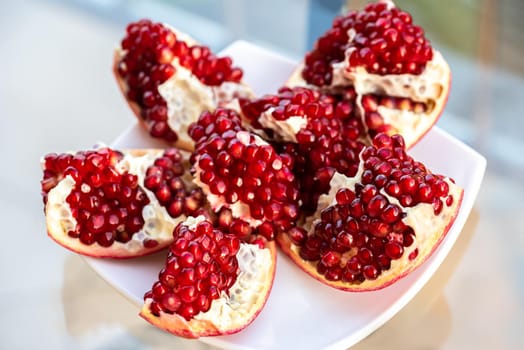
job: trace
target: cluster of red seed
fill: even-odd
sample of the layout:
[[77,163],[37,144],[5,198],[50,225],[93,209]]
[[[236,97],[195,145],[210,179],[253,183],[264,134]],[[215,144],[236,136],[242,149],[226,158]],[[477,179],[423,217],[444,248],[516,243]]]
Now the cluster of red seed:
[[378,111],[379,105],[389,109],[394,109],[406,111],[410,111],[414,113],[424,113],[428,110],[428,106],[422,102],[415,102],[408,98],[373,95],[362,95],[361,103],[364,110],[364,121],[368,129],[368,133],[372,139],[377,133],[390,133],[391,125],[385,124],[383,118]]
[[390,269],[392,260],[398,259],[404,254],[404,248],[414,243],[414,232],[412,228],[404,224],[401,220],[404,214],[399,206],[392,204],[382,195],[378,193],[377,188],[373,185],[367,185],[359,191],[354,192],[346,188],[339,189],[336,196],[336,204],[325,209],[321,213],[321,221],[315,225],[313,235],[306,237],[302,235],[296,235],[292,238],[294,242],[300,245],[300,256],[306,260],[318,260],[317,271],[329,280],[351,282],[361,282],[365,279],[376,279],[382,270]]
[[[318,196],[329,189],[329,182],[334,169],[350,177],[356,173],[358,166],[358,155],[363,146],[359,139],[362,134],[362,128],[361,124],[354,114],[354,93],[353,89],[347,89],[342,97],[326,95],[311,89],[301,87],[289,88],[285,87],[280,89],[277,95],[268,95],[254,101],[242,103],[242,109],[246,117],[251,120],[253,126],[262,128],[258,121],[262,113],[269,111],[276,120],[284,120],[294,116],[301,116],[307,118],[307,125],[296,133],[297,143],[290,142],[282,143],[280,147],[282,154],[294,160],[294,172],[300,184],[300,188],[308,189],[300,193],[305,212],[311,212],[315,210]],[[270,129],[264,132],[271,133]]]
[[210,86],[218,86],[227,81],[237,83],[241,81],[244,72],[240,68],[232,66],[232,59],[229,57],[218,57],[214,55],[208,47],[200,45],[195,45],[187,48],[187,52],[183,52],[177,56],[180,60],[180,64],[184,67],[188,69],[203,83]]
[[178,225],[174,232],[175,242],[171,245],[168,255],[166,265],[159,273],[159,280],[153,285],[152,290],[145,294],[144,299],[153,298],[150,308],[152,313],[159,317],[161,311],[171,314],[176,313],[188,320],[199,313],[208,311],[213,300],[218,299],[222,291],[226,291],[235,283],[238,273],[238,262],[236,255],[240,247],[240,240],[233,235],[225,233],[221,230],[213,227],[212,223],[206,220],[198,223],[194,229],[182,224]]
[[344,61],[347,49],[353,50],[349,58],[349,68],[363,66],[368,72],[381,75],[390,74],[421,74],[425,67],[427,62],[433,58],[433,51],[429,41],[425,38],[423,29],[413,24],[410,14],[397,8],[389,8],[386,3],[377,2],[369,4],[361,11],[350,11],[347,15],[335,18],[331,28],[317,40],[314,50],[306,55],[303,76],[306,81],[317,86],[329,85],[332,80],[332,63]]
[[186,170],[183,163],[183,155],[176,149],[172,148],[166,150],[163,155],[155,160],[153,165],[146,170],[146,175],[144,180],[144,184],[147,189],[153,191],[160,204],[166,208],[171,217],[176,218],[183,214],[188,215],[195,215],[205,202],[205,196],[200,188],[191,189],[186,186],[183,179]]
[[[142,215],[142,208],[150,202],[144,191],[139,187],[137,176],[129,173],[120,174],[114,167],[118,161],[122,158],[122,154],[107,148],[94,151],[79,152],[75,154],[50,154],[45,157],[44,170],[44,178],[41,183],[45,201],[47,193],[63,178],[69,175],[75,180],[75,185],[66,200],[77,223],[77,228],[68,232],[69,237],[77,238],[86,245],[90,245],[96,242],[102,246],[107,247],[111,245],[116,241],[124,243],[129,241],[134,233],[141,229],[144,223]],[[143,244],[147,247],[153,247],[158,243],[153,240],[146,240]]]
[[444,180],[443,176],[430,173],[424,165],[410,157],[406,152],[403,138],[399,135],[389,136],[385,134],[378,134],[373,140],[373,146],[366,147],[362,153],[364,170],[362,176],[362,185],[374,184],[379,189],[383,188],[388,195],[398,199],[401,206],[406,207],[411,207],[421,203],[433,204],[435,215],[440,214],[444,204],[450,206],[453,201],[452,195],[448,195],[449,191],[449,186]]
[[257,144],[255,135],[242,129],[239,123],[240,118],[237,113],[231,110],[219,109],[212,113],[203,113],[197,122],[191,126],[189,132],[192,138],[196,140],[195,151],[191,159],[192,163],[198,166],[199,172],[198,176],[200,181],[209,187],[211,194],[220,197],[227,208],[238,202],[248,206],[250,215],[254,220],[271,221],[279,229],[287,229],[298,217],[298,208],[297,204],[299,193],[293,173],[290,169],[292,166],[290,157],[281,157],[270,144]]
[[[223,108],[219,108],[213,112],[203,112],[196,123],[191,124],[188,133],[197,144],[197,148],[212,136],[216,134],[220,135],[230,130],[235,131],[242,131],[241,120],[239,115],[235,111]],[[217,224],[220,229],[225,230],[239,238],[245,241],[251,241],[252,237],[262,236],[269,240],[274,240],[277,231],[272,222],[265,221],[257,227],[253,227],[247,222],[239,218],[234,218],[230,209],[222,208],[217,214]],[[192,163],[196,161],[193,156]],[[289,160],[283,162],[288,164]]]
[[229,206],[240,201],[248,205],[250,216],[256,220],[271,221],[285,229],[289,224],[298,218],[297,202],[299,193],[296,185],[294,175],[271,145],[254,145],[254,136],[245,131],[240,131],[249,135],[250,141],[247,145],[240,141],[235,133],[230,131],[209,140],[198,157],[199,178],[204,184],[208,185],[211,193],[223,198]]
[[217,108],[214,112],[204,111],[196,122],[191,124],[188,129],[188,133],[196,144],[202,144],[213,135],[220,135],[230,130],[235,131],[239,131],[243,130],[240,116],[233,110],[222,108]]
[[188,46],[185,42],[177,38],[171,30],[160,23],[154,23],[149,20],[142,20],[127,25],[126,35],[120,44],[125,53],[118,66],[118,73],[125,81],[128,87],[127,97],[138,104],[141,108],[142,117],[148,122],[151,135],[172,142],[178,140],[175,131],[171,130],[167,122],[168,116],[167,104],[158,91],[158,86],[164,82],[176,73],[175,67],[171,64],[174,58],[178,58],[180,65],[188,69],[204,84],[216,87],[226,81],[239,82],[242,77],[242,70],[233,66],[230,57],[216,57],[207,47],[199,45]]
[[272,108],[271,114],[274,119],[281,121],[294,116],[304,116],[311,118],[324,115],[326,111],[331,114],[333,113],[333,98],[319,92],[320,91],[302,87],[281,87],[276,95],[268,94],[260,98],[251,100],[241,100],[240,102],[243,114],[258,128],[262,128],[258,121],[261,114]]
[[275,235],[277,234],[277,230],[272,222],[268,221],[265,221],[256,227],[252,227],[249,223],[239,218],[234,218],[230,209],[226,208],[222,208],[219,212],[216,218],[216,225],[225,232],[232,234],[243,241],[254,243],[260,243],[261,248],[264,247],[264,240],[260,237],[264,237],[265,239],[270,241],[275,239]]
[[[354,191],[346,188],[339,189],[336,194],[336,204],[321,211],[321,220],[315,225],[313,234],[308,236],[304,229],[296,228],[289,233],[291,240],[300,247],[300,255],[304,260],[318,261],[317,271],[329,280],[361,283],[365,279],[375,279],[382,271],[390,268],[391,261],[400,258],[404,252],[404,248],[413,245],[415,231],[401,221],[406,216],[402,209],[421,203],[428,203],[433,205],[435,216],[440,213],[444,204],[450,206],[453,200],[447,184],[440,175],[430,174],[422,164],[415,161],[405,153],[404,141],[400,135],[391,136],[380,134],[373,139],[373,145],[365,148],[362,155],[364,169],[360,183],[355,184]],[[389,195],[399,200],[399,204],[394,204],[379,191],[383,190]],[[410,254],[409,259],[414,259],[418,253],[416,249]]]

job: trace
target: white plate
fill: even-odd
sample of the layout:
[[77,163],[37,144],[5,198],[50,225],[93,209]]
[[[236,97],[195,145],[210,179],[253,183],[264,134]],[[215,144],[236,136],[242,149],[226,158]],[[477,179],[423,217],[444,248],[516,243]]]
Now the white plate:
[[[436,127],[410,152],[418,159],[426,163],[433,171],[451,176],[465,191],[462,207],[446,238],[430,259],[413,273],[391,286],[377,292],[349,293],[335,290],[320,283],[308,276],[281,254],[279,256],[274,286],[266,306],[257,319],[246,329],[235,335],[206,338],[201,338],[204,342],[229,349],[344,349],[358,342],[386,322],[408,303],[430,278],[445,258],[459,235],[472,208],[484,174],[486,161],[484,157]],[[294,63],[280,56],[243,41],[237,41],[222,52],[232,56],[235,63],[244,68],[246,81],[252,86],[257,94],[273,92],[284,82],[293,69]],[[135,302],[141,304],[144,292],[149,290],[164,262],[165,252],[153,256],[126,261],[86,259],[89,264],[113,286]],[[117,148],[162,146],[152,140],[136,123],[125,131],[112,145]]]

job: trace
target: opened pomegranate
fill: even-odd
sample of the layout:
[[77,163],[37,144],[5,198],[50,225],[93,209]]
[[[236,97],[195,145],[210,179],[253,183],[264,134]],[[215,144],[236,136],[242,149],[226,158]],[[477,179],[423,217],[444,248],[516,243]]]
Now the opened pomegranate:
[[263,308],[271,289],[275,271],[276,251],[274,242],[269,242],[263,238],[255,239],[252,243],[242,242],[225,228],[217,228],[211,220],[200,216],[189,218],[177,226],[173,233],[174,241],[170,247],[165,266],[160,272],[158,280],[153,285],[151,290],[145,294],[141,316],[154,325],[171,333],[188,338],[236,333],[249,325]]
[[306,55],[303,63],[297,69],[288,82],[290,86],[311,84],[328,93],[338,93],[348,87],[354,88],[356,110],[370,138],[381,132],[403,135],[408,148],[417,142],[431,127],[439,117],[446,103],[450,85],[451,75],[448,65],[440,53],[434,49],[426,38],[423,29],[413,23],[410,14],[395,7],[392,1],[387,0],[369,4],[363,10],[350,12],[335,19],[331,28],[318,39],[313,49]]
[[429,257],[445,236],[454,220],[461,204],[463,191],[449,178],[432,173],[422,164],[406,154],[404,141],[400,135],[389,136],[382,133],[374,137],[372,146],[365,147],[360,154],[359,170],[354,177],[336,173],[331,180],[329,193],[320,197],[316,215],[307,219],[303,227],[296,227],[276,237],[284,252],[309,274],[321,281],[336,288],[351,291],[375,290],[387,286],[415,269]]
[[164,24],[154,23],[149,20],[141,20],[127,25],[126,35],[122,41],[121,46],[116,52],[114,60],[114,71],[116,79],[130,106],[139,119],[153,137],[160,138],[185,149],[192,150],[193,145],[187,134],[187,129],[190,123],[196,121],[202,111],[211,111],[220,106],[235,106],[235,99],[239,97],[251,97],[251,91],[242,81],[242,70],[233,66],[232,61],[229,57],[216,57],[208,47],[196,43],[192,38]]
[[[301,189],[302,208],[307,214],[311,214],[315,209],[319,195],[328,191],[331,176],[335,170],[349,176],[355,175],[358,167],[358,155],[363,146],[363,127],[360,121],[354,114],[354,106],[348,99],[338,95],[327,95],[319,91],[303,87],[283,87],[274,95],[267,95],[257,99],[240,101],[241,109],[244,117],[253,128],[263,130],[271,139],[275,140],[274,144],[282,156],[293,159],[293,170]],[[343,95],[352,94],[351,89],[347,89]]]
[[49,236],[64,247],[81,254],[98,257],[128,258],[147,254],[160,250],[173,242],[172,232],[177,223],[189,215],[197,215],[205,202],[203,193],[191,183],[191,176],[187,170],[187,157],[176,149],[119,151],[105,147],[94,150],[82,151],[72,154],[49,154],[43,158],[43,168],[42,193],[45,205],[46,222]]
[[299,192],[292,170],[291,157],[281,157],[271,145],[258,136],[244,129],[240,124],[240,117],[235,111],[226,109],[217,109],[214,113],[204,112],[196,123],[190,126],[190,134],[195,141],[195,151],[191,158],[195,175],[194,181],[206,194],[211,207],[217,212],[222,208],[230,209],[232,216],[247,222],[254,228],[262,227],[262,233],[271,240],[277,230],[284,230],[292,226],[299,216],[298,200]]

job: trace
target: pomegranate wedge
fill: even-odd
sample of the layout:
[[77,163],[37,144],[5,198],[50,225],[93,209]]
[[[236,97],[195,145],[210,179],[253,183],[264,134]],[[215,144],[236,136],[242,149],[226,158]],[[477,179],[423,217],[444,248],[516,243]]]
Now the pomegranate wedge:
[[240,118],[236,111],[221,108],[212,113],[203,113],[197,122],[190,126],[190,134],[195,141],[195,151],[190,159],[195,173],[194,183],[201,187],[214,211],[218,212],[222,208],[229,209],[233,217],[247,222],[254,228],[261,228],[261,232],[267,239],[272,239],[276,231],[291,228],[299,216],[298,199],[299,193],[296,180],[291,170],[290,158],[281,157],[271,145],[258,136],[244,129],[240,123]]
[[241,97],[248,98],[252,96],[250,88],[242,82],[242,69],[233,66],[232,60],[228,57],[216,57],[208,47],[199,44],[187,35],[161,23],[154,23],[149,20],[141,20],[127,25],[126,34],[115,54],[113,70],[119,86],[134,113],[153,137],[160,138],[183,149],[192,150],[193,144],[187,133],[188,125],[195,121],[203,111],[212,111],[221,106],[236,107],[236,98]]
[[384,288],[414,270],[428,258],[444,238],[455,219],[462,200],[463,191],[450,178],[431,173],[423,164],[406,155],[404,141],[400,135],[389,136],[385,134],[378,134],[373,141],[373,145],[364,148],[360,155],[360,164],[356,175],[348,177],[336,172],[331,180],[329,193],[320,197],[315,215],[307,219],[303,227],[296,227],[276,238],[282,249],[299,267],[318,280],[335,288],[350,291],[366,291]]
[[155,326],[177,335],[188,338],[236,333],[250,324],[263,308],[271,290],[275,271],[276,253],[275,243],[261,238],[253,240],[252,243],[243,242],[223,228],[214,227],[213,223],[202,216],[189,218],[177,226],[174,232],[175,240],[170,248],[165,267],[159,272],[159,278],[145,295],[141,316]]
[[370,138],[381,132],[403,135],[408,148],[417,142],[434,125],[446,104],[451,81],[451,73],[447,63],[439,52],[433,48],[425,36],[422,28],[414,24],[410,14],[395,7],[392,1],[380,1],[367,5],[363,10],[350,12],[335,19],[331,28],[318,39],[312,51],[307,54],[303,62],[290,77],[288,86],[309,85],[335,95],[345,94],[348,89],[352,90],[350,102],[355,105],[355,111],[360,118]]
[[188,215],[196,215],[205,201],[202,191],[192,184],[191,176],[187,170],[187,155],[175,149],[161,150],[142,150],[118,151],[107,148],[100,148],[95,150],[83,151],[72,154],[50,154],[44,157],[42,164],[43,168],[42,193],[44,199],[47,229],[50,237],[62,246],[80,254],[97,257],[128,258],[149,254],[164,248],[173,241],[172,233],[175,226]]

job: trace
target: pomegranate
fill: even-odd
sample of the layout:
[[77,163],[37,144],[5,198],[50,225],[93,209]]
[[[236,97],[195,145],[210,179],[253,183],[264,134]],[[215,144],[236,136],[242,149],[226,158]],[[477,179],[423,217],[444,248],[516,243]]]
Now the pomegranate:
[[189,133],[195,141],[195,151],[190,159],[195,173],[194,181],[206,194],[209,202],[214,211],[218,211],[222,208],[230,209],[232,217],[241,219],[260,231],[266,238],[271,239],[277,231],[292,227],[299,214],[298,202],[299,192],[292,170],[291,157],[281,157],[271,145],[258,136],[244,129],[241,125],[239,116],[235,111],[219,108],[214,113],[204,112],[197,122],[190,126]]
[[[319,194],[329,191],[329,181],[334,170],[349,176],[355,175],[358,167],[358,154],[364,145],[362,142],[364,133],[362,124],[354,113],[354,107],[347,98],[341,96],[327,95],[317,90],[313,90],[305,87],[282,87],[276,95],[267,95],[257,99],[240,101],[241,110],[245,119],[253,128],[262,130],[268,136],[275,141],[275,145],[284,157],[289,157],[294,160],[293,170],[299,184],[301,194],[302,210],[310,215],[315,209]],[[351,89],[347,89],[343,95],[348,95],[352,93]]]
[[447,63],[439,52],[433,48],[425,36],[422,28],[414,24],[410,14],[395,7],[392,1],[386,0],[368,4],[363,10],[350,12],[335,19],[331,28],[317,40],[313,49],[307,55],[288,81],[289,86],[308,85],[321,89],[327,93],[337,93],[349,87],[355,90],[354,100],[356,113],[362,121],[370,141],[377,133],[402,134],[408,148],[417,142],[431,127],[439,117],[446,103],[451,81],[451,73]]
[[82,151],[72,154],[47,154],[43,160],[43,179],[41,183],[45,209],[47,229],[49,236],[61,245],[80,254],[97,257],[128,258],[148,254],[164,248],[173,241],[172,232],[175,226],[188,215],[197,215],[205,202],[204,194],[191,183],[191,176],[187,170],[187,156],[176,149],[118,151],[104,147],[94,150]]
[[237,97],[251,97],[252,93],[249,87],[242,82],[242,69],[234,67],[230,57],[216,57],[208,47],[199,44],[187,35],[163,24],[144,19],[137,22],[130,23],[127,27],[125,36],[115,54],[113,70],[117,81],[132,110],[153,137],[160,138],[183,149],[192,150],[193,145],[187,134],[187,129],[190,123],[197,120],[202,111],[212,111],[219,106],[235,106]]
[[360,163],[356,175],[350,177],[336,172],[331,180],[329,193],[320,197],[315,215],[308,218],[302,227],[295,227],[277,237],[278,242],[284,252],[299,266],[315,278],[333,287],[349,291],[364,291],[384,288],[414,270],[430,256],[445,236],[454,220],[461,204],[463,192],[450,178],[431,173],[424,165],[406,154],[404,140],[400,135],[389,136],[382,132],[374,137],[372,145],[364,148],[360,154]]
[[160,272],[158,279],[144,297],[144,304],[140,315],[153,325],[177,335],[188,338],[236,333],[250,324],[259,313],[265,304],[271,289],[275,272],[276,252],[275,244],[259,237],[250,243],[241,241],[226,229],[216,227],[211,220],[200,217],[190,217],[176,227],[173,234],[174,240],[170,247],[165,266]]

